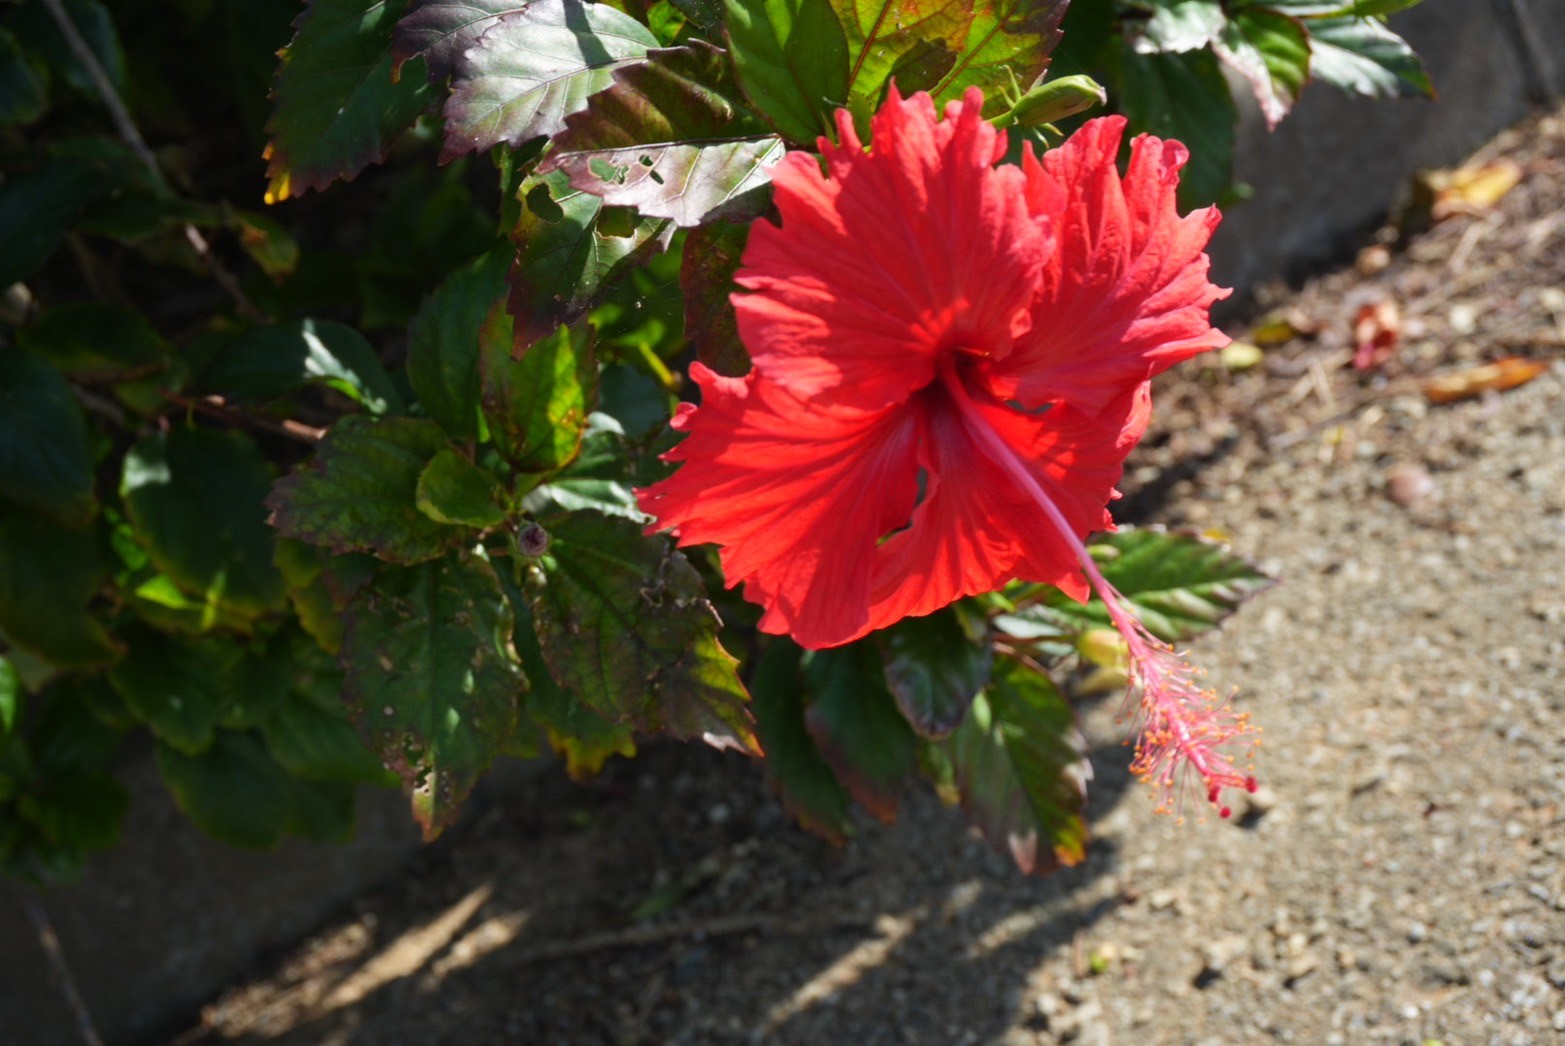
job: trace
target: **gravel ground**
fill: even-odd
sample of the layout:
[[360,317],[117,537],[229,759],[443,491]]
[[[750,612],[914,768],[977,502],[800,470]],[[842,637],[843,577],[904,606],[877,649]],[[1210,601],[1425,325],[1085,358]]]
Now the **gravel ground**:
[[[1519,353],[1557,361],[1565,352],[1565,122],[1551,117],[1502,138],[1479,158],[1515,161],[1525,178],[1502,202],[1360,256],[1359,267],[1261,298],[1314,333],[1268,348],[1261,363],[1237,371],[1214,359],[1184,367],[1162,390],[1158,428],[1132,462],[1123,518],[1218,529],[1284,579],[1194,651],[1216,685],[1233,685],[1266,732],[1261,791],[1229,821],[1174,825],[1128,777],[1112,700],[1081,705],[1095,761],[1090,859],[1048,879],[1023,879],[928,794],[911,796],[894,827],[867,821],[841,851],[794,829],[754,769],[739,758],[664,744],[580,787],[548,775],[502,798],[426,854],[415,870],[208,1007],[180,1041],[320,1043],[773,1043],[1556,1042],[1565,1032],[1565,367],[1514,390],[1432,407],[1420,389],[1428,376]],[[1361,308],[1396,303],[1400,338],[1391,359],[1369,376],[1346,367]]]

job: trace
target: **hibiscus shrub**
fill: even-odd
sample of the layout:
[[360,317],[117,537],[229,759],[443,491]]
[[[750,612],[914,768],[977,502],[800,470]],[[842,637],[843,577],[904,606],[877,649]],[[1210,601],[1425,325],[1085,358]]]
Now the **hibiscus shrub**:
[[1381,19],[1411,0],[913,0],[895,5],[831,0],[488,0],[179,2],[27,0],[0,13],[0,289],[0,868],[38,881],[62,878],[115,838],[127,801],[110,762],[126,736],[149,737],[163,781],[197,825],[237,845],[348,835],[358,786],[400,785],[432,838],[498,756],[556,750],[576,777],[658,733],[756,755],[800,822],[834,839],[850,833],[852,802],[888,819],[913,778],[928,780],[1028,871],[1081,859],[1087,764],[1060,674],[1083,665],[1120,677],[1140,733],[1134,768],[1174,807],[1187,780],[1222,813],[1224,789],[1251,786],[1247,717],[1199,686],[1173,646],[1212,627],[1268,580],[1251,564],[1201,537],[1113,527],[1107,509],[1125,457],[1147,426],[1152,375],[1226,339],[1209,326],[1205,246],[1228,188],[1235,108],[1219,63],[1238,71],[1275,123],[1311,77],[1369,95],[1428,90],[1419,62]]

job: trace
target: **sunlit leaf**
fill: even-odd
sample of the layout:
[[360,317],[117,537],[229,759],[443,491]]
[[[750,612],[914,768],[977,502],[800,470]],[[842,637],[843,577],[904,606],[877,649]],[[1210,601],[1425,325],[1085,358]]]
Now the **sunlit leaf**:
[[756,107],[784,137],[799,143],[813,143],[817,136],[831,132],[830,110],[846,103],[849,72],[847,41],[841,21],[828,0],[726,0],[726,26],[729,48],[741,87]]
[[431,89],[421,73],[392,81],[392,33],[404,6],[400,0],[365,3],[360,0],[313,0],[295,22],[296,34],[283,53],[275,87],[275,108],[266,129],[271,137],[266,150],[269,203],[275,203],[341,179],[350,180],[367,166],[383,160],[397,136],[409,127],[425,106]]
[[806,726],[804,681],[799,665],[801,650],[787,639],[775,639],[755,669],[752,685],[757,731],[771,779],[787,809],[804,827],[840,844],[852,832],[848,814],[850,797],[820,753]]
[[1235,125],[1238,118],[1230,89],[1215,57],[1206,50],[1177,54],[1140,55],[1122,43],[1112,53],[1118,73],[1118,103],[1130,121],[1132,133],[1147,133],[1184,142],[1192,157],[1181,173],[1179,200],[1183,210],[1216,202],[1231,184]]
[[20,675],[8,657],[0,654],[0,744],[9,738],[14,730],[19,715],[24,694]]
[[597,774],[612,755],[634,758],[637,750],[633,728],[629,724],[613,723],[582,705],[575,697],[556,682],[545,661],[533,621],[532,612],[525,599],[513,600],[517,613],[515,644],[521,662],[531,684],[525,703],[527,715],[545,730],[551,748],[565,759],[567,772],[575,780],[584,780]]
[[971,819],[998,852],[1010,855],[1025,875],[1077,864],[1084,858],[1087,830],[1082,816],[1091,769],[1084,756],[1085,745],[1069,703],[1045,675],[1005,658],[997,663],[990,687],[975,699],[966,720],[943,745],[953,768],[962,804]]
[[1342,17],[1307,21],[1312,54],[1311,71],[1313,77],[1351,93],[1384,98],[1418,95],[1433,97],[1435,93],[1422,61],[1402,38],[1379,21],[1367,18]]
[[1265,9],[1243,9],[1226,22],[1215,46],[1218,54],[1250,84],[1270,129],[1274,129],[1292,108],[1309,77],[1311,50],[1307,31],[1297,19]]
[[481,335],[483,411],[496,447],[518,470],[548,473],[574,460],[582,444],[596,390],[597,371],[588,326],[561,327],[530,347],[519,360],[511,357],[511,319],[502,309],[497,309]]
[[479,332],[497,304],[505,301],[508,291],[506,280],[516,250],[505,241],[469,265],[453,273],[424,301],[409,327],[407,376],[422,406],[453,438],[471,440],[477,436],[480,398]]
[[265,502],[272,512],[272,524],[285,535],[338,552],[368,551],[393,562],[412,563],[441,556],[464,531],[437,522],[417,508],[418,480],[432,459],[450,445],[437,423],[427,419],[399,418],[372,420],[351,416],[338,422],[320,443],[312,460],[275,484]]
[[285,396],[310,383],[327,386],[362,404],[372,414],[402,411],[402,400],[371,344],[355,329],[334,321],[305,318],[278,324],[250,326],[222,342],[215,350],[197,380],[197,389],[241,403],[263,403]]
[[1070,0],[979,0],[955,64],[932,91],[938,103],[959,98],[969,87],[977,86],[985,92],[984,115],[991,118],[1010,108],[1005,92],[1015,84],[1025,89],[1046,72],[1050,55],[1060,39],[1060,27]]
[[526,685],[510,651],[512,614],[490,565],[476,558],[449,556],[409,568],[386,567],[348,603],[341,658],[346,672],[345,693],[360,730],[383,763],[401,777],[426,838],[434,838],[458,816],[459,806],[516,729],[518,700]]
[[892,0],[832,0],[846,37],[849,60],[848,104],[858,115],[875,109],[887,85],[894,79],[903,96],[933,88],[952,68],[966,40],[976,6],[969,0],[915,0],[911,3]]
[[908,618],[877,634],[884,659],[887,684],[905,718],[921,736],[933,739],[945,738],[962,721],[973,698],[988,682],[992,657],[990,638],[985,622],[978,615],[959,605],[920,618]]
[[1151,0],[1151,16],[1133,27],[1132,38],[1133,46],[1139,53],[1150,54],[1199,50],[1214,42],[1223,30],[1227,20],[1220,0]]
[[582,511],[551,522],[549,551],[528,593],[541,650],[554,678],[594,711],[615,722],[627,722],[646,732],[665,732],[681,739],[701,738],[717,747],[731,747],[758,755],[746,692],[735,670],[737,662],[716,642],[718,621],[697,571],[662,537],[646,537],[636,523]]
[[696,40],[686,47],[649,52],[647,61],[617,70],[614,85],[594,96],[591,108],[570,115],[539,170],[564,170],[574,187],[602,198],[608,205],[634,207],[642,216],[670,218],[679,226],[699,225],[723,215],[753,215],[765,207],[769,168],[784,156],[784,143],[739,105],[723,52]]
[[394,72],[399,74],[403,64],[414,57],[424,56],[431,80],[443,81],[452,75],[465,51],[476,44],[485,31],[503,15],[523,10],[531,0],[411,0],[406,13],[396,25],[393,43]]
[[615,68],[640,60],[659,43],[645,26],[609,5],[571,0],[535,0],[489,25],[456,62],[451,94],[444,108],[445,138],[442,162],[504,142],[513,146],[563,129],[565,116],[585,107],[589,97],[611,85]]
[[888,822],[894,819],[902,795],[917,769],[918,740],[886,686],[885,674],[877,648],[871,641],[814,653],[805,668],[810,698],[805,710],[805,723],[820,753],[850,794],[874,816]]
[[443,450],[434,457],[421,473],[416,490],[416,500],[420,510],[438,522],[485,528],[497,525],[507,517],[501,505],[505,496],[496,476],[452,450]]

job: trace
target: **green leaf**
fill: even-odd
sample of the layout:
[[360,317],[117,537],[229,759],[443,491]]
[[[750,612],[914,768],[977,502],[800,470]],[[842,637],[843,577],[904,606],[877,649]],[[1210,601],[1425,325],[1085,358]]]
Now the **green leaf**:
[[563,324],[572,323],[594,307],[610,282],[624,270],[667,248],[673,232],[673,223],[663,219],[636,219],[629,211],[605,208],[602,199],[572,188],[565,173],[558,171],[528,178],[521,190],[528,204],[511,236],[520,248],[509,276],[509,311],[515,319],[513,351],[522,351]]
[[[1154,636],[1169,642],[1183,642],[1212,629],[1250,597],[1276,583],[1255,565],[1224,546],[1194,534],[1170,533],[1155,529],[1122,529],[1114,533],[1094,535],[1090,547],[1106,579],[1135,607],[1142,622]],[[1057,612],[1097,626],[1112,626],[1099,598],[1080,605],[1057,591],[1046,602]]]
[[423,303],[410,324],[407,371],[409,381],[422,406],[454,439],[474,440],[478,433],[480,391],[479,332],[495,308],[508,295],[506,277],[515,255],[515,247],[506,241],[446,279]]
[[285,225],[264,215],[225,206],[225,226],[234,233],[241,247],[269,278],[280,283],[296,271],[300,258],[300,248],[297,240]]
[[6,742],[13,733],[20,710],[23,697],[23,689],[21,677],[9,657],[0,654],[0,743]]
[[527,600],[513,595],[512,602],[517,614],[514,642],[520,660],[531,685],[524,704],[528,716],[545,730],[551,747],[566,760],[567,772],[573,780],[584,780],[597,774],[610,756],[618,754],[628,758],[634,757],[637,750],[633,728],[626,724],[612,723],[584,706],[575,697],[556,682],[546,665]]
[[1122,42],[1112,52],[1119,87],[1118,104],[1129,119],[1132,134],[1147,133],[1184,142],[1192,157],[1181,173],[1178,197],[1183,210],[1219,201],[1231,184],[1235,126],[1238,116],[1229,87],[1212,53],[1203,50],[1179,54],[1139,55]]
[[305,318],[279,324],[249,327],[218,345],[197,381],[198,390],[205,393],[214,393],[240,404],[259,404],[278,399],[312,383],[327,386],[362,404],[371,414],[399,413],[404,409],[401,399],[371,344],[355,329],[338,322]]
[[270,755],[254,732],[219,731],[209,749],[196,755],[159,743],[156,750],[157,768],[179,807],[203,832],[232,845],[254,849],[268,849],[278,844],[293,808],[295,783]]
[[52,844],[83,855],[92,851],[110,848],[118,842],[122,823],[129,804],[129,794],[113,776],[100,770],[87,770],[51,776],[38,791],[24,795],[16,803],[16,813]]
[[991,644],[987,626],[981,616],[958,605],[924,617],[906,619],[876,635],[883,654],[887,684],[901,711],[915,731],[927,738],[938,740],[950,734],[962,721],[974,697],[988,682],[992,660]]
[[334,654],[340,649],[342,626],[339,612],[341,607],[324,584],[326,564],[330,554],[305,543],[282,537],[276,543],[274,562],[284,579],[290,602],[300,626],[324,651]]
[[108,673],[111,684],[137,718],[148,724],[161,742],[189,755],[208,750],[233,698],[231,687],[240,679],[246,661],[243,650],[232,640],[220,637],[175,637],[139,626],[122,632],[128,646],[126,657]]
[[350,180],[366,167],[384,159],[396,137],[413,124],[431,94],[423,74],[392,81],[391,36],[404,4],[398,0],[366,4],[361,0],[313,0],[295,22],[296,34],[283,53],[275,87],[275,109],[266,129],[271,137],[266,150],[268,186],[265,200],[273,204],[341,179]]
[[719,222],[689,231],[687,236],[681,264],[680,281],[684,302],[685,333],[699,360],[720,374],[732,377],[743,376],[750,368],[749,354],[740,340],[735,313],[729,296],[738,290],[734,280],[750,228],[746,224]]
[[347,842],[352,838],[355,818],[355,789],[352,785],[338,782],[320,782],[292,779],[291,784],[288,813],[284,822],[285,832],[313,841],[339,844]]
[[511,318],[498,308],[480,336],[483,411],[495,446],[518,469],[528,472],[551,472],[572,461],[580,450],[596,390],[597,370],[590,339],[590,328],[584,324],[561,328],[531,346],[519,361],[511,358]]
[[728,46],[741,87],[756,107],[784,137],[799,143],[813,143],[818,135],[834,133],[829,113],[847,102],[849,76],[848,45],[843,26],[829,0],[725,0]]
[[45,73],[24,50],[15,36],[5,28],[0,28],[0,125],[27,124],[35,120],[43,113],[47,100],[47,83]]
[[1434,97],[1435,92],[1422,62],[1406,41],[1379,21],[1365,18],[1343,17],[1307,21],[1312,55],[1311,72],[1314,77],[1350,93],[1383,98],[1419,95]]
[[571,0],[537,0],[495,22],[457,59],[452,90],[444,109],[445,141],[441,162],[503,142],[515,147],[535,137],[553,135],[564,127],[565,116],[586,106],[588,98],[612,84],[614,69],[640,60],[659,43],[645,26],[609,5]]
[[848,813],[850,797],[821,755],[806,727],[803,678],[799,670],[800,649],[785,637],[773,641],[757,666],[752,683],[757,732],[771,778],[786,808],[805,827],[840,845],[852,831]]
[[1134,30],[1132,38],[1134,48],[1138,53],[1147,54],[1194,51],[1202,49],[1216,41],[1228,22],[1222,4],[1216,0],[1152,0],[1152,15]]
[[1309,77],[1311,52],[1308,34],[1303,24],[1294,18],[1266,9],[1245,9],[1238,12],[1224,27],[1216,45],[1216,52],[1251,85],[1269,129],[1274,129],[1292,108]]
[[46,777],[81,770],[94,771],[105,765],[118,749],[123,739],[121,733],[103,724],[82,697],[82,682],[78,679],[69,679],[50,686],[43,695],[39,715],[29,738],[38,773]]
[[340,704],[335,711],[294,693],[265,722],[260,731],[272,756],[290,775],[312,782],[387,784],[394,782],[345,716]]
[[882,661],[874,644],[862,642],[813,654],[805,669],[811,699],[805,709],[805,724],[822,757],[853,797],[875,816],[886,822],[894,820],[902,793],[917,769],[919,741],[888,690]]
[[95,164],[77,160],[60,160],[33,171],[10,175],[0,185],[0,242],[6,245],[0,255],[0,287],[7,287],[32,275],[52,254],[60,239],[82,209],[106,189],[106,178]]
[[79,525],[89,520],[97,509],[93,489],[93,465],[88,447],[85,421],[68,384],[59,371],[38,353],[15,348],[0,352],[0,495],[47,513],[68,524]]
[[735,671],[736,662],[716,641],[718,621],[697,571],[665,538],[644,536],[636,523],[587,512],[570,514],[550,524],[551,542],[542,573],[533,577],[529,600],[542,652],[554,678],[591,709],[613,722],[629,722],[645,732],[664,732],[681,739],[702,738],[710,744],[758,754],[747,706],[748,696]]
[[404,63],[417,56],[424,56],[432,82],[446,81],[457,68],[463,53],[478,43],[483,34],[504,15],[522,11],[530,0],[412,0],[406,13],[397,24],[393,40],[394,76]]
[[743,110],[723,52],[699,40],[683,48],[649,52],[647,61],[616,71],[613,85],[593,97],[591,107],[568,116],[539,171],[563,170],[574,187],[599,197],[608,205],[634,207],[642,216],[668,218],[680,226],[697,226],[720,216],[754,216],[767,206],[768,169],[785,155],[784,143]]
[[1092,771],[1084,756],[1085,746],[1070,705],[1045,674],[1004,658],[996,665],[991,687],[975,699],[968,716],[945,744],[965,811],[997,852],[1010,855],[1025,875],[1077,864],[1084,858],[1087,830],[1083,817],[1087,781]]
[[437,522],[485,528],[497,525],[506,519],[506,512],[501,506],[505,494],[494,475],[453,450],[443,450],[433,458],[420,475],[416,491],[416,499],[419,509]]
[[125,380],[159,370],[167,364],[171,353],[167,343],[141,314],[123,306],[99,303],[82,303],[57,306],[46,311],[35,321],[17,331],[19,344],[47,358],[70,377],[87,381]]
[[885,88],[894,79],[903,96],[933,88],[954,65],[974,16],[974,4],[967,0],[916,0],[894,4],[892,0],[832,0],[845,34],[850,59],[848,105],[858,115],[877,108]]
[[[99,89],[43,3],[22,4],[13,17],[8,14],[8,25],[16,34],[23,47],[45,61],[51,72],[75,91],[97,103],[101,101]],[[125,54],[108,7],[96,0],[63,0],[64,11],[115,89],[123,93],[127,87]]]
[[280,609],[286,604],[282,578],[273,564],[273,535],[266,525],[263,503],[271,482],[270,471],[254,442],[244,434],[182,426],[149,437],[131,449],[125,457],[121,491],[138,540],[146,548],[154,565],[182,589],[210,606],[254,617]]
[[959,98],[970,87],[979,86],[985,94],[983,113],[986,118],[998,117],[1010,108],[1006,93],[1012,86],[1029,87],[1046,72],[1052,51],[1061,39],[1060,27],[1070,0],[979,0],[956,63],[932,92],[939,105]]
[[346,626],[341,655],[346,674],[344,692],[358,727],[382,762],[401,778],[411,797],[414,816],[430,840],[455,821],[461,803],[516,730],[518,698],[526,686],[509,651],[513,615],[490,565],[476,558],[451,556],[409,568],[382,567],[373,583],[359,590],[344,612]]
[[465,532],[437,522],[417,508],[418,480],[431,460],[450,445],[438,425],[428,419],[398,418],[374,420],[350,416],[338,422],[318,446],[314,459],[277,483],[266,500],[275,527],[284,535],[338,552],[367,551],[392,562],[413,563],[439,557]]
[[119,646],[86,609],[105,579],[93,529],[66,527],[43,515],[12,505],[0,506],[0,628],[8,641],[62,668],[85,669],[108,665],[119,657]]

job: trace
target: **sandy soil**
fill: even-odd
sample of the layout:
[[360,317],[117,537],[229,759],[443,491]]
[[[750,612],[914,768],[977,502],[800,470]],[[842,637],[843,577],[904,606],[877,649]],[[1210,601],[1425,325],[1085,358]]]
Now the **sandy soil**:
[[[1296,291],[1269,297],[1314,333],[1268,349],[1260,364],[1236,372],[1214,358],[1185,368],[1163,387],[1157,431],[1132,462],[1124,519],[1217,528],[1284,579],[1196,649],[1196,659],[1266,727],[1262,792],[1231,821],[1174,826],[1127,777],[1112,700],[1082,705],[1095,763],[1090,860],[1049,879],[1023,879],[929,795],[911,796],[895,827],[868,822],[842,851],[793,828],[753,767],[737,758],[666,744],[580,788],[551,775],[499,800],[426,854],[415,870],[205,1009],[182,1043],[777,1043],[1558,1042],[1565,1033],[1565,367],[1515,390],[1433,407],[1420,389],[1424,378],[1517,353],[1558,361],[1565,336],[1565,121],[1550,118],[1501,139],[1482,158],[1511,157],[1526,177],[1496,208],[1478,208]],[[1370,376],[1346,366],[1361,306],[1396,303],[1401,336],[1392,359]]]

